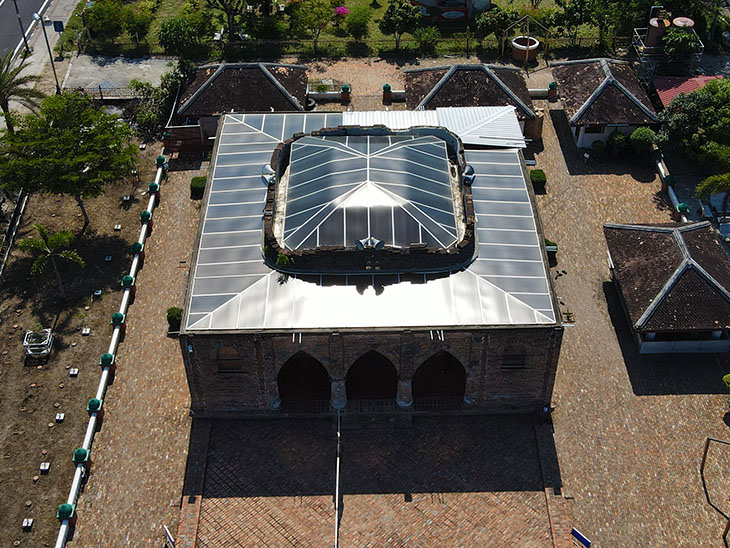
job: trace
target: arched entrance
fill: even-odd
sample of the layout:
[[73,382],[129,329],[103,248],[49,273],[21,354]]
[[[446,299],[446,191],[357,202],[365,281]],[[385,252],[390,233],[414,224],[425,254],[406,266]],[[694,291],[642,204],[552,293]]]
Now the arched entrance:
[[462,400],[464,396],[466,381],[466,371],[459,361],[446,351],[439,351],[421,364],[412,377],[412,392],[414,400],[425,398],[454,399]]
[[392,362],[376,351],[370,351],[355,361],[349,369],[346,376],[346,389],[348,400],[379,399],[395,399],[397,391],[397,372]]
[[315,401],[330,400],[330,382],[328,372],[318,360],[303,352],[299,352],[287,360],[280,370],[277,378],[278,382],[279,395],[283,404],[290,402]]

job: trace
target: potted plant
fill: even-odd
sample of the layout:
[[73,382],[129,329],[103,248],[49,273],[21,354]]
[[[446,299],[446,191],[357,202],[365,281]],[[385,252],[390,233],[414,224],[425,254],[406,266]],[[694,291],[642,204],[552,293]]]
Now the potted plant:
[[206,176],[196,176],[191,179],[190,186],[190,193],[191,199],[202,199],[206,185]]
[[386,83],[385,83],[382,88],[383,92],[383,104],[390,104],[392,101],[392,89],[390,84]]
[[167,309],[168,333],[171,334],[178,333],[181,327],[182,315],[183,312],[181,308],[177,307],[171,307]]
[[343,104],[347,104],[350,102],[351,86],[347,84],[343,84],[341,88],[341,101]]
[[532,184],[535,191],[541,193],[545,191],[546,179],[547,181],[545,172],[541,169],[534,169],[530,171],[530,179]]

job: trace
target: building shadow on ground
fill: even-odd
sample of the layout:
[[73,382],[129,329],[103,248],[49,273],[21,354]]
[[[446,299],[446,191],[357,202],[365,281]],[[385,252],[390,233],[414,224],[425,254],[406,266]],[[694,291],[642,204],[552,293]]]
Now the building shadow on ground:
[[549,110],[550,116],[570,175],[629,175],[638,182],[653,182],[656,177],[656,173],[653,162],[649,157],[643,158],[636,158],[630,150],[619,158],[613,158],[607,153],[603,152],[599,155],[587,150],[591,158],[587,159],[583,155],[586,151],[578,149],[572,135],[568,120],[563,110]]
[[[364,494],[403,494],[406,498],[413,493],[495,492],[514,491],[542,491],[544,487],[542,468],[546,468],[550,484],[559,491],[561,481],[552,436],[540,435],[539,451],[532,415],[493,415],[460,417],[414,417],[412,427],[379,429],[348,429],[342,431],[340,488],[343,495]],[[288,420],[214,420],[212,426],[203,493],[204,498],[307,496],[335,494],[336,433],[331,419],[292,419]],[[195,482],[186,481],[186,494],[194,494]],[[197,454],[191,446],[190,456]]]
[[614,282],[603,282],[603,289],[611,321],[618,340],[634,394],[639,395],[718,394],[725,393],[726,389],[721,378],[727,371],[727,356],[723,354],[640,354]]

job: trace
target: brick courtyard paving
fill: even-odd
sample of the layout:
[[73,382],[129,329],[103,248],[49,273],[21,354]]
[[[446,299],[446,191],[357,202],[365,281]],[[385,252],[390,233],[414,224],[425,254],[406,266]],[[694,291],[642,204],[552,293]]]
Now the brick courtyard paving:
[[[524,548],[553,546],[531,417],[493,416],[452,418],[414,418],[413,428],[380,430],[344,430],[341,482],[343,510],[339,542],[342,548],[366,546],[451,547],[511,546]],[[335,435],[330,420],[295,420],[289,421],[220,421],[214,422],[198,534],[198,548],[258,546],[324,546],[332,544],[334,523],[334,489]]]
[[[538,166],[548,173],[547,195],[537,197],[546,236],[559,244],[558,269],[566,273],[554,280],[557,293],[576,318],[576,326],[566,328],[555,387],[555,439],[565,494],[575,497],[572,508],[574,525],[594,541],[595,546],[610,548],[640,545],[675,547],[721,547],[725,520],[707,503],[698,471],[705,437],[730,438],[730,432],[723,420],[728,406],[720,376],[729,370],[726,355],[639,357],[629,338],[628,326],[609,278],[605,243],[601,228],[604,222],[670,222],[670,217],[656,194],[661,186],[650,169],[640,169],[631,158],[607,165],[591,160],[587,165],[574,148],[558,103],[537,103],[552,110],[545,117],[544,150],[536,154]],[[708,464],[708,491],[714,503],[727,514],[730,509],[727,497],[730,486],[730,450],[716,446],[711,451]],[[560,143],[554,130],[556,122],[562,138]]]
[[199,172],[171,172],[161,189],[161,206],[155,211],[153,233],[146,246],[145,264],[138,277],[136,299],[129,312],[126,338],[119,348],[115,382],[107,391],[103,429],[96,436],[92,454],[93,465],[89,481],[79,499],[77,528],[72,546],[88,548],[161,546],[163,537],[163,523],[175,532],[179,511],[179,504],[190,430],[188,389],[178,340],[167,338],[165,312],[168,307],[181,305],[191,257],[197,219],[197,208],[189,200],[189,177]]

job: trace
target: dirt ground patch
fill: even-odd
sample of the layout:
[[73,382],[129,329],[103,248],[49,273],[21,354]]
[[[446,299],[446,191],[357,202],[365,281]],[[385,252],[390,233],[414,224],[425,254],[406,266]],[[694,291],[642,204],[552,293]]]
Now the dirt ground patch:
[[[73,472],[70,453],[82,443],[87,420],[84,404],[95,393],[99,377],[98,357],[108,348],[111,316],[119,307],[121,276],[128,272],[131,256],[126,252],[139,233],[139,215],[147,202],[140,196],[154,176],[154,159],[160,149],[159,145],[140,152],[140,183],[134,178],[109,185],[104,195],[86,202],[91,222],[86,234],[77,237],[74,248],[86,262],[86,268],[59,264],[69,298],[66,304],[59,300],[53,275],[49,271],[36,280],[29,277],[32,257],[13,249],[0,290],[0,412],[3,418],[0,436],[3,460],[0,469],[0,489],[8,503],[0,521],[0,546],[12,546],[17,539],[24,546],[51,546],[57,530],[55,511],[58,504],[65,501]],[[38,223],[51,231],[66,229],[78,233],[84,223],[73,198],[37,195],[30,198],[18,237],[37,237],[33,224]],[[25,330],[39,326],[53,328],[55,341],[53,354],[46,365],[24,365],[23,335]],[[24,518],[35,519],[32,532],[22,533],[21,523]],[[39,466],[43,461],[52,463],[48,475],[40,475]],[[131,204],[123,206],[121,197],[128,194],[135,196]],[[65,412],[65,421],[56,424],[54,415]],[[79,368],[78,378],[69,377],[69,368]],[[81,336],[82,327],[92,328],[90,336]],[[102,289],[101,297],[92,297],[95,289]],[[121,224],[121,230],[115,231],[114,224]]]

